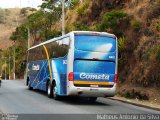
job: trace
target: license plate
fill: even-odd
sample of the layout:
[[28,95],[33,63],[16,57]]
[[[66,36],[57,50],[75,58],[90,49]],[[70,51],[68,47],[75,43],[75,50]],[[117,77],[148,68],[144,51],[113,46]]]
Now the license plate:
[[90,91],[98,91],[98,88],[90,88]]
[[90,87],[94,88],[98,88],[100,86],[96,85],[90,85]]

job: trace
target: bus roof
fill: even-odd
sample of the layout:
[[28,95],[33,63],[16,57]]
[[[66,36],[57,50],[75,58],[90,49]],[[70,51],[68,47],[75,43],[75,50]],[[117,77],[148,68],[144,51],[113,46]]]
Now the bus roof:
[[108,32],[103,32],[89,31],[73,31],[65,35],[51,39],[41,43],[30,48],[27,50],[30,50],[40,46],[51,42],[56,41],[63,38],[70,36],[70,34],[81,35],[98,35],[103,36],[116,38],[117,37],[113,34],[107,33]]

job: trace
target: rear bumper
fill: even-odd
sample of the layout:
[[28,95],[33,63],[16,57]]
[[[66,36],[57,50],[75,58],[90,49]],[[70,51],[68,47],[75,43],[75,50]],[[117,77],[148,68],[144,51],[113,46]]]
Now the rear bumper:
[[67,95],[70,96],[77,96],[92,97],[113,97],[115,94],[116,88],[116,84],[114,84],[112,88],[106,88],[100,87],[96,88],[88,87],[75,87],[72,82],[69,82],[69,84],[67,90]]

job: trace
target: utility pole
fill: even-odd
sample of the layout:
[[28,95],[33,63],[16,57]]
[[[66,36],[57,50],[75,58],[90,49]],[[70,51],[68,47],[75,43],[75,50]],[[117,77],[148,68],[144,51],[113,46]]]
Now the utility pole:
[[6,58],[5,60],[5,81],[6,79],[6,69],[7,65]]
[[16,48],[15,44],[15,40],[14,43],[14,53],[13,62],[14,60],[13,65],[13,78],[15,81],[15,46]]
[[28,32],[28,50],[30,47],[30,31],[29,27],[27,28]]
[[0,79],[2,76],[2,65],[0,64],[1,65],[0,68]]
[[2,77],[2,64],[1,66],[1,79]]
[[[13,57],[14,55],[13,59],[14,63],[13,61],[13,78],[15,81],[15,76],[16,78],[15,73],[15,52],[16,46],[16,42],[14,40],[14,51],[13,49],[14,54]],[[17,16],[16,17],[16,27],[18,27],[19,26]]]
[[9,50],[9,81],[10,79],[10,48]]
[[64,6],[65,0],[62,0],[62,35],[65,35],[65,19]]

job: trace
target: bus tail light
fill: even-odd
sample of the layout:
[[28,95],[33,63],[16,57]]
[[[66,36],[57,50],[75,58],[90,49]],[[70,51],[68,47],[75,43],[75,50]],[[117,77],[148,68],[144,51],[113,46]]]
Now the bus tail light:
[[118,75],[116,73],[114,76],[114,83],[118,83]]
[[72,72],[70,72],[68,76],[68,80],[71,81],[75,80],[74,79],[74,73]]

